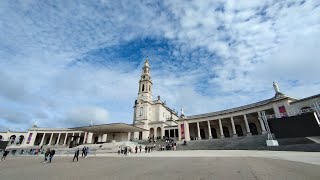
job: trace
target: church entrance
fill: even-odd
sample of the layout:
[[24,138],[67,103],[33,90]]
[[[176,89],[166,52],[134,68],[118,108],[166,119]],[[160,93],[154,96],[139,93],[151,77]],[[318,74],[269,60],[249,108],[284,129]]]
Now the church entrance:
[[161,129],[159,126],[157,129],[157,136],[160,140],[162,138]]
[[236,132],[238,136],[243,136],[243,134],[242,127],[239,125],[235,125]]

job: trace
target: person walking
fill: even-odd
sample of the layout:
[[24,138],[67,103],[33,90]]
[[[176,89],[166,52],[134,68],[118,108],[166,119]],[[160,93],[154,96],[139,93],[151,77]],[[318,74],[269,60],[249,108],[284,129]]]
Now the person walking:
[[141,153],[142,146],[141,145],[139,146],[140,152]]
[[55,154],[55,150],[53,148],[50,152],[49,157],[50,155],[49,159],[49,163],[51,163],[52,159]]
[[43,163],[46,163],[48,159],[48,158],[50,155],[50,149],[49,147],[45,153],[45,159]]
[[86,159],[89,152],[89,147],[86,147],[85,152],[85,157]]
[[148,148],[149,147],[145,146],[145,153],[147,153]]
[[85,145],[82,149],[82,157],[84,157],[86,152],[86,148]]
[[138,148],[136,145],[135,150],[135,154],[137,154]]
[[6,149],[3,154],[2,159],[1,157],[1,161],[5,161],[7,154],[8,156],[9,151]]
[[74,163],[75,158],[76,158],[78,162],[79,150],[80,152],[79,148],[77,148],[74,155],[73,161]]

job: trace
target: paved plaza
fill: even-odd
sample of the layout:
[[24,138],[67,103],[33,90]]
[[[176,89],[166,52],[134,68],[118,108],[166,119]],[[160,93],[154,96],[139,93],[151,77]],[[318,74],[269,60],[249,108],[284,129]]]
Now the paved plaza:
[[86,159],[80,157],[79,162],[72,162],[72,156],[56,156],[51,164],[42,164],[43,157],[13,157],[9,156],[6,162],[0,162],[0,179],[8,180],[15,179],[45,179],[49,180],[58,179],[96,180],[103,179],[188,179],[263,179],[320,179],[320,153],[284,152],[256,151],[177,151],[173,152],[164,152],[142,153],[137,155],[133,154],[129,157],[121,155],[111,154],[100,154],[90,156]]

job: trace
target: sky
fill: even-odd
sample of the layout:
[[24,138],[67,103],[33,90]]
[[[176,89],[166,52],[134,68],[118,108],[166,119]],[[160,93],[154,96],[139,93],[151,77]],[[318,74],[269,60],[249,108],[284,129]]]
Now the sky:
[[95,124],[119,122],[132,123],[134,102],[137,97],[139,80],[144,61],[148,56],[153,84],[153,97],[160,95],[162,100],[171,108],[177,110],[183,107],[186,115],[192,115],[216,111],[248,104],[274,97],[272,82],[277,82],[281,92],[296,98],[301,98],[319,94],[320,84],[319,74],[320,60],[320,0],[271,0],[249,1],[228,0],[148,1],[123,1],[93,0],[68,1],[60,0],[54,1],[38,0],[1,0],[0,5],[0,131],[12,130],[21,131],[27,130],[35,123],[41,127],[70,127]]

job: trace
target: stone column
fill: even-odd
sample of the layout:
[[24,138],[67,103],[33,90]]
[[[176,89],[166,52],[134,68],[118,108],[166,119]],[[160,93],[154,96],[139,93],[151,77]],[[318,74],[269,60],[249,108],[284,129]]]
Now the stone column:
[[68,133],[66,133],[63,145],[65,146],[66,144]]
[[130,141],[131,133],[132,132],[128,132],[128,141]]
[[164,135],[165,137],[165,131],[164,127],[161,127],[161,136],[162,134],[161,138],[162,140]]
[[102,142],[106,142],[107,140],[107,134],[103,134],[102,137]]
[[209,139],[212,139],[212,135],[211,128],[210,121],[207,121],[208,125]]
[[272,104],[273,108],[276,118],[281,118],[281,114],[279,110],[279,107],[274,103]]
[[231,118],[231,122],[233,134],[233,137],[237,137],[235,126],[234,121],[232,116]]
[[184,129],[185,139],[186,141],[190,141],[190,135],[189,124],[185,119],[184,121]]
[[224,136],[222,124],[221,119],[219,119],[219,123],[220,133],[220,138],[224,138]]
[[92,143],[92,139],[93,133],[88,132],[88,136],[87,134],[88,138],[87,136],[87,142],[88,144]]
[[258,112],[258,120],[259,120],[262,132],[262,134],[267,134],[265,127],[265,125],[261,116],[261,112]]
[[77,140],[77,143],[80,144],[80,141],[81,133],[79,133],[79,136]]
[[197,122],[197,128],[198,140],[201,140],[200,131],[199,122]]
[[51,133],[51,136],[49,142],[49,146],[51,146],[52,139],[53,137],[53,133]]
[[71,141],[75,140],[74,139],[74,133],[72,133],[72,136]]
[[178,141],[181,141],[182,137],[181,136],[181,125],[182,124],[178,123],[178,133],[179,131],[178,136]]
[[246,114],[243,115],[246,129],[247,133],[247,137],[248,136],[252,135],[250,131],[250,130],[247,118]]
[[43,136],[40,143],[40,146],[43,146],[43,144],[46,133],[43,133]]
[[82,144],[83,144],[87,143],[85,141],[88,133],[86,131],[84,134],[84,138]]
[[56,145],[60,145],[59,144],[61,133],[59,133],[58,136],[57,140]]

